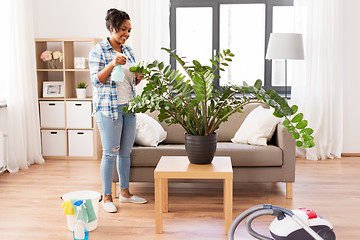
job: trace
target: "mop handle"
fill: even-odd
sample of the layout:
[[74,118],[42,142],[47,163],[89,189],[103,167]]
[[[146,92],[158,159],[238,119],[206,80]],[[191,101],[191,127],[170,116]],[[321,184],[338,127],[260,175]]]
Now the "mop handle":
[[303,222],[298,216],[294,215],[291,215],[292,219],[296,222],[302,227],[316,240],[324,240],[323,238],[319,236],[316,232],[307,225],[304,223]]

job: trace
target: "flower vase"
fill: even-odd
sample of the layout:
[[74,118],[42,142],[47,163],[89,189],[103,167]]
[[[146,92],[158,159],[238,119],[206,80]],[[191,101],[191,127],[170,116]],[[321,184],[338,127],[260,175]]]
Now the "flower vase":
[[56,65],[56,61],[54,60],[50,60],[49,63],[49,68],[52,69],[56,69],[57,68]]

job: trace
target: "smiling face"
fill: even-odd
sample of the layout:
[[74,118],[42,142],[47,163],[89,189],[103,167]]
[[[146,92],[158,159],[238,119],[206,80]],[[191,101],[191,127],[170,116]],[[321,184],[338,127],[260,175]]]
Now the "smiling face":
[[113,27],[112,31],[110,33],[110,40],[111,42],[115,42],[116,44],[121,45],[125,44],[125,43],[130,36],[131,30],[131,24],[130,20],[125,20],[116,33],[116,31]]

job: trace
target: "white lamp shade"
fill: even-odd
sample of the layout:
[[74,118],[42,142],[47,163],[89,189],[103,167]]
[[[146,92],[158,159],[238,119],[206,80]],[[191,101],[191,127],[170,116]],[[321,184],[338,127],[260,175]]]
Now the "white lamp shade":
[[291,33],[271,33],[268,46],[266,55],[266,59],[300,59],[298,60],[304,59],[304,52],[302,35],[301,34]]

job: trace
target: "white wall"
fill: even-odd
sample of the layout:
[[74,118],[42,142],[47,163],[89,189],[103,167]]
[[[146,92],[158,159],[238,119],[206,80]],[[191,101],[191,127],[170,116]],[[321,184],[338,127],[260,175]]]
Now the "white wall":
[[[108,9],[114,7],[121,9],[120,1],[112,0],[64,0],[60,1],[52,0],[33,0],[34,6],[34,29],[36,38],[65,37],[89,37],[104,38],[108,36],[104,18]],[[360,117],[360,105],[358,100],[360,85],[359,61],[360,51],[360,27],[360,19],[358,16],[358,12],[360,8],[360,1],[356,0],[343,0],[344,10],[346,12],[344,22],[344,58],[345,76],[344,85],[344,138],[343,153],[360,153],[360,145],[357,136],[360,136],[360,124],[358,124]],[[133,31],[136,31],[136,26],[133,26]]]
[[59,37],[64,38],[68,37],[73,38],[79,37],[104,38],[108,36],[108,32],[105,26],[105,21],[106,11],[110,8],[115,7],[119,7],[119,1],[113,0],[63,0],[59,1],[55,0],[33,0],[34,32],[36,38],[54,38]]
[[360,87],[360,67],[359,63],[360,49],[360,18],[358,14],[360,7],[360,1],[356,0],[345,0],[344,9],[345,13],[344,24],[344,66],[344,107],[344,136],[343,153],[360,153],[360,143],[359,139],[360,133],[360,93],[359,95]]

